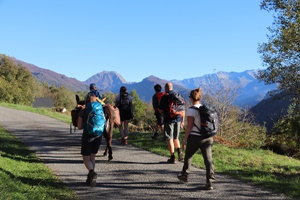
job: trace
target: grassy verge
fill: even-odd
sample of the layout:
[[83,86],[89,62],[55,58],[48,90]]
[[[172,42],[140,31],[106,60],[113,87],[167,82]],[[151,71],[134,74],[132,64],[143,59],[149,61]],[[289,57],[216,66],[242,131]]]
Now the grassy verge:
[[[213,157],[215,166],[216,174],[225,174],[266,188],[286,195],[293,198],[300,199],[300,161],[289,157],[276,154],[270,151],[263,150],[243,149],[227,147],[216,142],[215,141],[213,148]],[[151,138],[149,133],[129,133],[129,143],[133,145],[155,153],[169,157],[169,153],[167,149],[167,144],[159,139],[154,141]],[[193,156],[193,166],[204,169],[205,167],[201,153],[200,151]]]
[[49,169],[37,158],[33,152],[28,149],[28,147],[14,137],[0,126],[0,192],[0,199],[21,199],[34,199],[38,200],[43,199],[53,199],[70,200],[76,199],[74,192],[67,189],[61,181],[55,177]]
[[[262,150],[244,149],[230,148],[215,142],[213,149],[213,157],[217,174],[225,174],[273,190],[273,191],[283,193],[288,196],[296,199],[300,199],[300,161],[286,156],[278,155],[270,151]],[[129,143],[133,145],[164,156],[169,156],[166,144],[160,140],[152,141],[150,133],[130,133]],[[58,113],[49,112],[49,110],[45,109],[41,113],[40,109],[34,109],[29,107],[17,106],[0,103],[0,105],[29,111],[33,112],[37,112],[60,120],[69,123],[71,119],[70,115]],[[202,156],[199,151],[194,157],[193,162],[194,166],[201,168],[204,168]],[[119,137],[119,134],[115,134],[114,137]]]
[[54,110],[50,108],[35,108],[28,106],[19,105],[15,104],[10,104],[2,102],[0,102],[0,106],[16,109],[21,110],[27,111],[40,114],[54,118],[59,120],[63,122],[70,123],[71,121],[71,117],[69,112],[67,113],[54,112]]

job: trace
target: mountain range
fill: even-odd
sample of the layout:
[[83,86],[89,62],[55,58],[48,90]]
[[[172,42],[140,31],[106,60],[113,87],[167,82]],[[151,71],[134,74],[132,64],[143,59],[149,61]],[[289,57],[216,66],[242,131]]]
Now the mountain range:
[[188,100],[190,90],[207,85],[212,84],[210,80],[227,80],[239,86],[239,90],[240,94],[234,103],[238,106],[243,106],[252,107],[264,99],[269,91],[275,89],[277,85],[266,85],[254,77],[258,70],[247,70],[243,72],[219,72],[203,76],[180,80],[167,80],[159,78],[160,77],[150,76],[145,78],[140,82],[127,82],[121,75],[114,71],[103,71],[93,75],[85,81],[82,82],[74,78],[71,78],[65,75],[54,72],[17,59],[15,58],[11,58],[16,62],[27,68],[40,82],[44,82],[57,87],[63,86],[73,91],[88,91],[88,87],[90,83],[95,83],[98,89],[100,88],[103,93],[111,92],[114,93],[118,93],[121,86],[126,86],[129,92],[134,89],[142,100],[146,102],[150,102],[154,91],[153,86],[160,83],[163,87],[166,82],[172,82],[175,90],[181,94]]

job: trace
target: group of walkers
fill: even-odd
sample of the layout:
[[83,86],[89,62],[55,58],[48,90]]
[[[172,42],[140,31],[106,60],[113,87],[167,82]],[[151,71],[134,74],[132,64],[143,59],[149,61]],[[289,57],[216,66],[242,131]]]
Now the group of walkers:
[[[170,157],[166,162],[172,164],[176,163],[175,150],[177,153],[177,161],[184,161],[182,170],[177,176],[180,181],[187,182],[190,171],[193,155],[200,149],[203,156],[206,169],[206,181],[205,188],[209,190],[213,189],[212,183],[215,179],[214,170],[214,166],[212,158],[212,153],[213,137],[203,137],[200,132],[198,127],[201,127],[200,114],[195,108],[199,108],[201,105],[202,92],[201,87],[190,91],[189,99],[192,105],[186,112],[184,108],[177,112],[171,113],[170,108],[170,100],[176,98],[179,94],[173,90],[173,86],[171,82],[165,84],[165,92],[161,92],[162,88],[158,83],[154,87],[155,94],[152,97],[152,104],[155,112],[156,122],[155,132],[152,137],[153,141],[157,139],[160,131],[162,133],[163,139],[167,144],[170,153]],[[85,133],[84,127],[87,120],[87,113],[85,108],[79,113],[78,124],[78,129],[84,129],[81,144],[81,152],[84,164],[88,171],[86,183],[92,187],[96,185],[97,174],[95,171],[95,158],[101,143],[102,137],[98,137],[91,142],[89,141],[88,134]],[[119,129],[122,136],[121,144],[128,145],[128,123],[133,117],[132,102],[133,98],[129,95],[126,87],[122,86],[115,100],[115,105],[119,108],[121,123]],[[97,90],[95,84],[90,84],[90,91],[86,97],[86,105],[91,102],[96,102],[97,98],[102,98],[102,96]],[[181,145],[179,139],[180,129],[184,127],[185,115],[187,118],[187,126],[186,124],[184,139]],[[181,149],[185,149],[185,154],[184,156]]]

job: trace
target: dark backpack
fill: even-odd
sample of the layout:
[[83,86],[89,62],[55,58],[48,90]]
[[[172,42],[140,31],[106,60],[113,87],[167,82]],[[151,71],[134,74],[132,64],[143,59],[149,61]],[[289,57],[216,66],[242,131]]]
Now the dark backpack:
[[185,102],[183,97],[179,94],[175,92],[170,94],[167,93],[166,95],[168,95],[168,112],[171,119],[175,118],[177,115],[181,115],[183,118],[183,113],[185,110]]
[[218,130],[219,120],[218,115],[215,108],[211,106],[206,105],[202,105],[198,108],[194,106],[190,107],[197,110],[198,110],[200,115],[201,123],[200,121],[201,127],[198,127],[194,122],[194,125],[199,131],[200,135],[204,138],[212,137],[216,134]]
[[86,107],[86,111],[88,115],[86,124],[84,128],[85,128],[85,132],[90,135],[99,136],[100,136],[103,134],[105,126],[106,121],[105,118],[103,108],[101,104],[97,102],[90,102],[92,103],[88,103]]
[[120,95],[120,99],[119,106],[118,106],[120,110],[131,110],[130,99],[129,101],[128,93],[125,93]]

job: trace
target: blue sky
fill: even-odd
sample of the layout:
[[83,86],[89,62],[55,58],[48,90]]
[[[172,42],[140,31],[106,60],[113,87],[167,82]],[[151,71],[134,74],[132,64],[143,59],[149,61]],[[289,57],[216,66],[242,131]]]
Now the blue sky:
[[0,44],[0,53],[8,55],[43,68],[47,69],[84,81],[95,74],[105,71],[115,71],[122,75],[124,79],[130,82],[138,82],[151,75],[167,80],[193,78],[220,71],[231,72],[241,72],[247,70],[262,68],[262,61],[257,51],[259,43],[267,42],[268,27],[273,23],[273,15],[259,8],[260,0],[128,0],[26,0],[0,0],[0,17],[1,21]]

